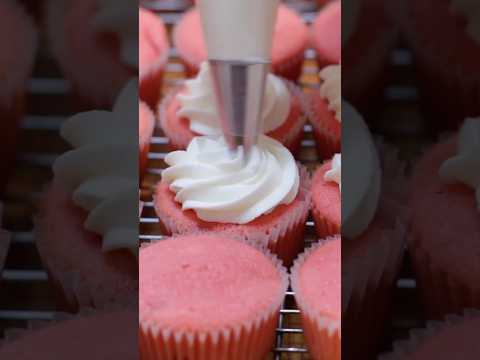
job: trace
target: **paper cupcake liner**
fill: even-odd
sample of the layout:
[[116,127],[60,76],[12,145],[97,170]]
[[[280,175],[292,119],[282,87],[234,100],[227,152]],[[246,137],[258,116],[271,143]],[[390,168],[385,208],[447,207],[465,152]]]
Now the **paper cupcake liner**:
[[263,226],[258,229],[253,229],[247,225],[225,224],[220,224],[216,227],[203,230],[195,224],[187,223],[172,217],[165,213],[157,204],[163,200],[156,200],[154,195],[155,210],[166,233],[170,235],[177,235],[213,231],[217,234],[221,234],[231,238],[250,242],[256,244],[261,247],[266,247],[281,258],[288,267],[304,246],[305,223],[308,216],[311,200],[310,190],[311,186],[311,180],[307,170],[301,165],[299,165],[300,181],[300,188],[297,197],[300,201],[300,204],[285,213],[271,226],[267,229]]
[[306,342],[311,354],[315,359],[334,360],[339,360],[341,357],[341,346],[342,322],[323,315],[313,310],[307,303],[300,289],[300,283],[299,274],[301,268],[310,255],[330,241],[340,241],[338,236],[327,238],[319,242],[308,249],[296,259],[291,271],[291,282],[292,288],[295,293],[296,302],[301,312],[302,323],[304,331]]
[[[292,96],[300,100],[301,114],[292,128],[280,136],[274,137],[295,155],[301,148],[301,141],[303,137],[303,131],[305,123],[312,117],[312,110],[303,92],[299,87],[289,80],[283,79],[284,82]],[[160,125],[166,135],[169,139],[169,146],[172,151],[186,149],[195,134],[190,131],[178,131],[167,122],[167,112],[171,103],[183,89],[185,85],[181,84],[176,87],[169,92],[158,105],[157,112]]]
[[390,353],[380,355],[378,359],[381,360],[404,360],[409,358],[424,344],[428,341],[444,331],[454,328],[459,325],[470,320],[475,320],[480,318],[480,311],[475,309],[464,309],[461,315],[450,314],[445,317],[444,321],[431,321],[427,323],[425,328],[411,330],[409,339],[395,342],[393,345],[393,351]]
[[278,258],[272,254],[264,247],[245,239],[245,243],[256,248],[268,257],[272,263],[277,269],[281,279],[281,285],[279,291],[268,308],[254,318],[241,323],[220,329],[214,329],[210,331],[178,330],[167,328],[147,318],[140,315],[139,324],[139,340],[140,352],[142,359],[155,360],[175,360],[179,359],[200,360],[215,360],[219,359],[246,360],[256,359],[263,360],[271,350],[274,343],[279,314],[289,282],[287,272]]

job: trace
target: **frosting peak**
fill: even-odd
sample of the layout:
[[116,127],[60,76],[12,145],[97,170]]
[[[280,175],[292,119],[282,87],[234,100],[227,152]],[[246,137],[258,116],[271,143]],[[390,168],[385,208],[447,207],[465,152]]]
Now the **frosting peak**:
[[[200,71],[195,78],[185,81],[186,91],[176,95],[181,105],[178,114],[180,116],[189,119],[190,129],[194,132],[201,135],[220,135],[221,131],[217,113],[209,66],[208,62],[203,62],[201,66]],[[268,133],[279,127],[285,122],[289,115],[291,102],[290,93],[284,82],[279,78],[271,74],[267,76],[262,117],[264,124],[264,133]]]
[[342,103],[341,94],[341,65],[331,65],[321,70],[319,74],[321,82],[320,89],[320,95],[328,101],[328,105],[329,109],[335,113],[335,116],[338,121],[341,122],[341,107]]
[[137,68],[139,67],[138,56],[138,2],[135,0],[122,1],[114,0],[98,0],[98,8],[97,12],[93,17],[92,24],[95,31],[109,33],[115,33],[120,37],[121,45],[121,57],[125,64]]
[[454,156],[443,163],[439,170],[439,174],[442,180],[448,183],[460,182],[474,189],[478,208],[480,211],[480,118],[467,118],[464,123],[458,135],[458,153]]
[[325,173],[324,178],[327,181],[331,181],[336,182],[339,186],[341,192],[341,155],[342,154],[336,153],[332,159],[331,165],[331,169]]
[[[127,248],[137,255],[138,251],[138,141],[136,137],[138,122],[138,82],[132,79],[123,89],[115,104],[112,112],[102,111],[93,111],[77,114],[66,121],[61,130],[61,136],[75,148],[61,156],[54,163],[53,169],[55,176],[72,194],[73,203],[89,213],[84,225],[86,229],[102,236],[104,251]],[[114,137],[111,132],[112,127],[118,130]],[[117,166],[120,158],[123,165]]]
[[261,134],[257,145],[251,151],[248,158],[244,154],[243,148],[239,148],[235,154],[231,153],[223,137],[219,136],[211,137],[197,137],[193,139],[186,151],[176,151],[168,154],[165,160],[169,166],[162,174],[162,179],[170,185],[170,189],[176,194],[175,200],[182,204],[183,210],[192,209],[200,219],[211,222],[245,224],[250,222],[261,216],[274,210],[278,205],[289,204],[296,198],[299,188],[299,172],[295,161],[290,152],[277,141]]

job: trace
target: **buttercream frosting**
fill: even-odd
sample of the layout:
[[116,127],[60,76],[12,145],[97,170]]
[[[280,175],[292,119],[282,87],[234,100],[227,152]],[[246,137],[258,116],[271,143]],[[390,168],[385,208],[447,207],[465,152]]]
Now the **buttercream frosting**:
[[480,2],[477,0],[451,0],[451,8],[453,12],[458,14],[464,17],[466,21],[466,31],[473,40],[480,44],[480,24],[478,20],[480,17]]
[[341,122],[341,107],[342,103],[341,92],[341,65],[331,65],[321,70],[319,74],[321,82],[320,87],[320,95],[327,100],[328,104],[328,108],[335,113],[335,116],[338,121]]
[[342,124],[342,158],[349,164],[345,168],[346,173],[343,179],[342,206],[342,234],[347,238],[354,238],[360,235],[366,230],[376,214],[381,190],[381,169],[377,151],[368,128],[360,114],[344,100],[342,104],[344,117]]
[[341,192],[341,154],[338,153],[333,156],[331,163],[331,169],[327,171],[324,175],[324,177],[325,181],[329,181],[334,182],[338,184]]
[[299,172],[295,160],[291,154],[284,146],[274,139],[261,135],[257,145],[253,147],[247,158],[244,153],[243,148],[239,147],[235,153],[231,152],[223,137],[219,136],[207,136],[194,138],[188,147],[186,151],[175,151],[166,156],[165,161],[169,166],[162,174],[162,179],[169,184],[170,190],[176,194],[175,200],[182,204],[182,210],[192,209],[201,220],[212,222],[225,223],[246,224],[263,215],[272,211],[278,206],[284,204],[289,204],[296,198],[299,188]]
[[[102,236],[103,242],[102,250],[107,251],[122,249],[130,249],[134,255],[138,253],[138,141],[136,135],[138,131],[138,80],[131,80],[125,87],[117,99],[112,112],[104,111],[91,111],[78,114],[68,119],[61,128],[61,135],[74,149],[65,153],[56,160],[53,167],[55,177],[72,195],[73,203],[89,213],[84,224],[85,229]],[[111,132],[115,128],[115,137]]]
[[[178,94],[177,97],[181,105],[177,114],[182,117],[189,119],[190,129],[194,132],[201,135],[217,135],[221,134],[221,130],[217,112],[210,71],[208,62],[203,62],[200,71],[196,77],[185,82],[186,91]],[[279,127],[285,122],[289,115],[291,103],[291,97],[288,89],[283,80],[269,73],[267,77],[263,108],[262,112],[263,128],[264,134],[272,131]]]
[[138,2],[134,0],[125,1],[111,0],[98,0],[98,8],[92,19],[92,24],[94,29],[99,32],[114,33],[120,38],[120,46],[121,58],[125,64],[133,67],[138,68],[139,64],[138,55],[139,55],[138,32]]
[[439,172],[441,179],[447,183],[462,183],[474,189],[478,208],[480,211],[480,118],[467,118],[459,132],[457,150],[459,151],[454,156],[446,160],[440,167]]

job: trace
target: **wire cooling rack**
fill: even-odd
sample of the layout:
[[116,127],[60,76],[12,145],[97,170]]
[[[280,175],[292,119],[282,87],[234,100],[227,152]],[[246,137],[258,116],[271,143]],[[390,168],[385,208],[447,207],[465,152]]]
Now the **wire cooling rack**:
[[[61,76],[47,53],[41,53],[33,75],[28,85],[28,114],[24,120],[18,165],[7,189],[4,201],[4,226],[12,232],[13,237],[5,269],[0,276],[0,339],[5,329],[27,326],[32,321],[49,321],[55,317],[55,301],[48,282],[48,276],[43,268],[36,249],[33,228],[33,217],[44,186],[51,177],[51,165],[56,157],[67,149],[57,133],[62,123],[71,113],[68,104],[69,85]],[[419,122],[416,106],[416,93],[411,81],[411,60],[408,52],[400,48],[391,59],[398,75],[393,81],[396,85],[386,90],[387,110],[386,116],[392,115],[401,120],[408,132]],[[293,292],[287,291],[280,315],[275,346],[269,359],[282,360],[303,360],[311,358],[305,348],[298,310],[295,305]],[[145,203],[141,216],[141,241],[161,240],[159,221],[154,212],[152,200],[152,186],[159,178],[165,154],[168,150],[168,141],[157,128],[152,140],[147,173],[143,182],[141,196]],[[398,282],[395,298],[395,311],[392,326],[392,338],[403,338],[409,329],[420,326],[415,282],[412,277],[407,260]],[[189,0],[166,0],[152,1],[146,0],[144,4],[154,7],[170,28],[178,21],[180,15],[188,5]],[[310,126],[306,125],[299,160],[312,170],[318,165]],[[184,78],[183,69],[173,48],[164,81],[165,92]],[[307,91],[317,86],[318,81],[313,52],[309,50],[306,54],[305,68],[299,84]],[[406,142],[388,134],[390,142],[399,144],[407,158],[417,151],[424,138],[420,131],[414,131]],[[307,22],[311,21],[315,15],[313,0],[290,0],[288,4],[302,11]],[[306,246],[316,238],[312,221],[307,221]],[[406,110],[398,112],[399,106]]]

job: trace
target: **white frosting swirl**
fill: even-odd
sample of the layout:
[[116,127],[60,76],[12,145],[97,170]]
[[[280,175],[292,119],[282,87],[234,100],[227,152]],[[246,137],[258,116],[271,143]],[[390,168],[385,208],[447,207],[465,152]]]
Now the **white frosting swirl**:
[[197,137],[192,140],[186,151],[176,151],[168,154],[165,160],[169,166],[162,174],[162,179],[170,185],[170,189],[176,194],[175,200],[182,204],[182,210],[193,209],[200,219],[211,222],[245,224],[273,210],[281,204],[289,204],[296,198],[299,188],[299,172],[295,160],[291,154],[282,144],[262,134],[247,159],[241,146],[235,154],[230,151],[223,137],[219,136],[209,137]]
[[341,107],[342,103],[341,92],[341,65],[331,65],[321,70],[319,74],[321,82],[320,87],[320,95],[328,101],[328,108],[335,113],[335,116],[338,121],[341,122]]
[[[190,129],[194,132],[201,135],[221,135],[221,130],[218,118],[208,62],[203,62],[201,66],[200,71],[196,77],[185,82],[186,92],[176,95],[181,105],[177,115],[189,119]],[[269,73],[267,77],[262,116],[264,133],[268,133],[276,129],[282,125],[288,117],[290,111],[291,101],[290,93],[284,82],[279,78]]]
[[348,238],[354,238],[360,235],[366,230],[376,214],[381,188],[381,169],[377,151],[369,130],[362,117],[344,100],[342,104],[344,116],[342,138],[342,158],[349,164],[344,168],[346,173],[343,181],[344,185],[342,195],[347,200],[342,202],[342,233]]
[[327,171],[324,175],[324,177],[325,181],[336,182],[339,186],[341,192],[341,154],[338,153],[333,156],[331,164],[331,169]]
[[439,169],[439,174],[442,180],[448,183],[455,183],[460,182],[474,189],[478,208],[480,211],[480,118],[468,118],[465,121],[458,135],[458,153],[453,157],[445,161]]
[[[91,111],[78,114],[67,120],[62,127],[61,136],[75,148],[61,156],[54,163],[53,169],[55,176],[72,194],[73,203],[89,213],[84,225],[86,229],[103,237],[103,251],[127,248],[137,255],[138,249],[138,141],[136,136],[138,129],[138,80],[131,80],[122,91],[115,104],[112,112],[102,111]],[[111,135],[114,127],[116,136]]]
[[459,14],[465,18],[466,22],[466,30],[473,40],[480,44],[480,22],[478,21],[480,18],[480,2],[477,0],[451,0],[451,10],[455,13]]
[[99,32],[110,33],[114,33],[119,36],[121,44],[121,57],[125,64],[138,69],[139,64],[138,59],[139,50],[138,37],[138,2],[134,0],[123,1],[113,0],[98,0],[98,9],[92,19],[92,25],[95,30]]

